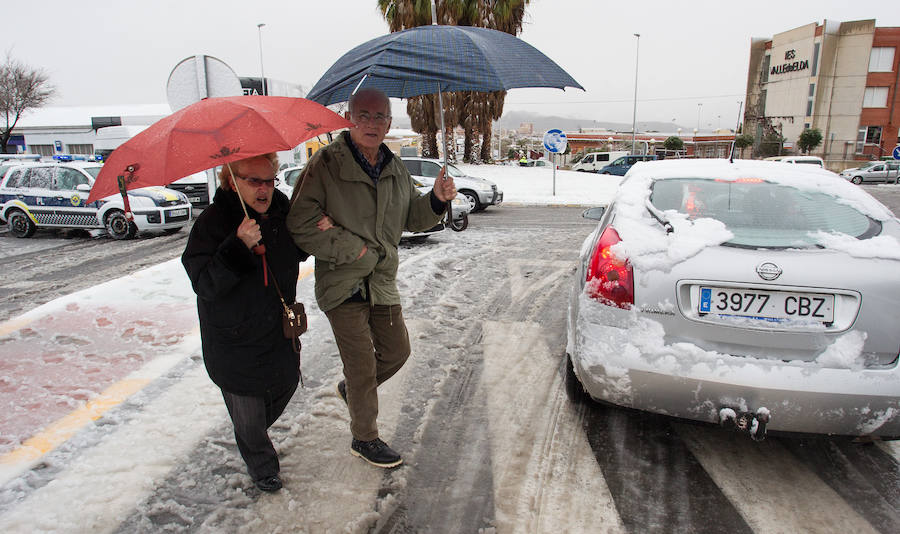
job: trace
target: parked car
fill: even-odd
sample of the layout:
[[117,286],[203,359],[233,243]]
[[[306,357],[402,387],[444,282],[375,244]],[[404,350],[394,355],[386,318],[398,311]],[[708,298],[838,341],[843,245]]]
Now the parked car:
[[295,184],[299,178],[301,172],[305,166],[305,163],[298,165],[289,165],[281,169],[276,176],[276,187],[281,191],[289,198],[291,198]]
[[[459,194],[452,201],[452,205],[454,224],[457,230],[468,226],[468,215],[472,209],[467,197]],[[423,231],[414,232],[406,230],[403,231],[401,238],[413,241],[422,241],[430,235],[444,230],[448,226],[441,222],[433,227]],[[427,185],[415,178],[414,179],[415,185],[422,194],[428,194],[433,186]]]
[[774,156],[765,158],[766,160],[775,161],[779,161],[785,163],[814,165],[824,169],[824,160],[821,158],[816,156],[800,155],[795,155],[793,156]]
[[744,429],[759,440],[767,430],[892,438],[900,437],[900,331],[890,319],[900,306],[900,221],[874,198],[831,173],[813,166],[769,162],[714,160],[669,160],[636,165],[626,176],[608,207],[587,212],[600,222],[582,246],[569,306],[566,385],[569,393],[641,410]]
[[619,157],[627,155],[628,151],[612,151],[608,152],[600,152],[588,153],[572,166],[572,170],[584,172],[598,172],[604,167],[610,164],[610,160],[614,161]]
[[624,176],[631,168],[634,165],[639,162],[653,161],[659,158],[655,155],[626,155],[615,159],[612,163],[604,166],[597,172],[601,174]]
[[199,208],[203,208],[209,205],[210,201],[210,195],[207,171],[201,171],[180,179],[168,185],[168,188],[182,193],[186,196],[193,207]]
[[[472,205],[472,212],[481,211],[492,205],[500,205],[503,200],[503,193],[494,182],[488,180],[467,175],[457,167],[448,163],[448,172],[453,178],[458,192],[466,196]],[[443,164],[440,160],[416,157],[401,157],[411,175],[427,185],[432,186]]]
[[856,168],[845,169],[839,175],[855,184],[860,184],[866,182],[875,182],[898,183],[898,173],[900,173],[900,162],[890,161],[874,161],[866,165]]
[[93,163],[25,163],[9,167],[0,180],[0,221],[8,225],[11,234],[19,238],[31,237],[39,228],[84,229],[105,229],[114,239],[128,239],[143,231],[176,232],[190,222],[191,206],[184,194],[162,187],[149,187],[129,191],[128,196],[134,218],[131,222],[125,216],[121,195],[113,195],[89,204],[85,202],[102,165]]

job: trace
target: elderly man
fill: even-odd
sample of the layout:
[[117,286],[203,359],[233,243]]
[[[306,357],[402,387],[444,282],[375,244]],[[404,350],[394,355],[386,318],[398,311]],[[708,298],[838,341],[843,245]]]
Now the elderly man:
[[312,157],[295,189],[287,224],[296,244],[316,257],[315,270],[315,291],[318,305],[329,319],[342,361],[344,378],[337,386],[338,393],[349,407],[352,434],[351,453],[379,467],[395,467],[402,463],[401,456],[380,439],[377,425],[378,403],[377,387],[396,373],[410,355],[410,344],[402,313],[400,294],[395,281],[398,269],[398,246],[403,230],[425,230],[439,223],[447,201],[457,196],[452,177],[445,180],[443,170],[430,193],[422,196],[402,162],[382,142],[391,125],[390,101],[383,92],[372,89],[362,89],[350,98],[348,119],[355,125]]

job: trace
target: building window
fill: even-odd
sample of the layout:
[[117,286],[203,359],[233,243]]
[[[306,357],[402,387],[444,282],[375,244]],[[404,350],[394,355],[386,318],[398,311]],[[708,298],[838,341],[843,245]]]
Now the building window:
[[94,153],[93,146],[92,144],[68,144],[67,147],[70,154],[86,155],[90,155]]
[[807,107],[806,116],[812,116],[813,112],[814,99],[815,89],[815,84],[810,84],[809,87],[808,100]]
[[863,154],[865,145],[880,145],[882,138],[882,126],[865,126],[859,128],[856,145],[856,154]]
[[817,76],[818,56],[819,56],[820,46],[821,43],[817,42],[814,45],[814,49],[813,54],[811,72],[811,76]]
[[895,49],[892,47],[873,47],[871,50],[869,68],[869,72],[892,72]]
[[55,153],[54,145],[50,144],[44,145],[36,144],[28,145],[28,149],[31,154],[38,154],[45,157],[52,157]]
[[866,87],[865,89],[863,105],[864,108],[887,107],[888,87]]
[[771,55],[765,55],[763,60],[761,78],[761,82],[764,83],[768,82],[770,62],[771,60]]

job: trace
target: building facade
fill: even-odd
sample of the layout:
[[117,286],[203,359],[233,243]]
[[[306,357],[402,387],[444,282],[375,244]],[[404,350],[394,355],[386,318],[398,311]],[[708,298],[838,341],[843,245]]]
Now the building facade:
[[846,22],[824,20],[823,24],[812,23],[777,34],[771,38],[754,38],[751,43],[744,122],[745,132],[755,136],[754,153],[762,155],[798,152],[797,141],[804,129],[816,128],[823,134],[822,143],[810,152],[840,167],[842,161],[878,159],[889,155],[898,143],[898,125],[900,121],[900,96],[897,91],[900,56],[900,28],[878,28],[874,19]]

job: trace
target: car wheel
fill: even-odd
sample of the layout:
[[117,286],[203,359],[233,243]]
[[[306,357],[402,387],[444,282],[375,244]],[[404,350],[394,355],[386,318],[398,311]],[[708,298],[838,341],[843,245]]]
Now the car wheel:
[[137,227],[133,221],[129,221],[121,210],[113,210],[107,215],[105,224],[108,234],[112,237],[117,240],[131,239],[137,234]]
[[470,204],[473,208],[472,209],[473,212],[477,211],[481,211],[485,208],[479,200],[477,195],[473,191],[467,190],[458,191],[468,198]]
[[862,179],[860,176],[856,176],[852,178],[851,181],[854,184],[858,184],[862,183],[863,180]]
[[26,213],[19,210],[15,210],[8,215],[8,227],[11,234],[18,238],[27,238],[32,236],[36,230],[36,226]]
[[589,397],[574,371],[574,367],[571,360],[571,356],[567,354],[566,356],[565,385],[566,393],[570,401],[574,403],[578,403],[583,402],[589,399]]

